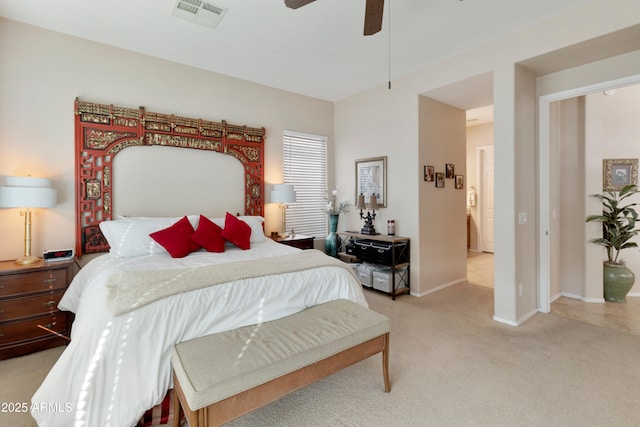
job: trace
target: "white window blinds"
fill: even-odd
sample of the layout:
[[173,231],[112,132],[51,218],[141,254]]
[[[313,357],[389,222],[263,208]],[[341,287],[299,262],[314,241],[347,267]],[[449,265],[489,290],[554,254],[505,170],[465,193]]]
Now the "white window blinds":
[[327,137],[300,133],[285,130],[283,144],[283,165],[284,183],[293,184],[296,192],[296,202],[288,206],[286,217],[286,227],[287,231],[294,229],[296,233],[312,236],[318,238],[326,236],[327,232],[327,217],[324,211],[326,203],[325,197],[327,188]]

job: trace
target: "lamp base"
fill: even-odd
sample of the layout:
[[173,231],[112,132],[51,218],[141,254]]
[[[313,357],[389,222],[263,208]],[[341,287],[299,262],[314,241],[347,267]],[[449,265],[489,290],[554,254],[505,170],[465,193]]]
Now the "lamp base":
[[381,233],[376,232],[375,227],[371,224],[365,224],[363,228],[361,230],[361,234],[370,235],[376,235]]
[[20,265],[28,265],[37,263],[42,260],[41,259],[41,258],[34,256],[27,256],[20,258],[15,261],[15,264]]

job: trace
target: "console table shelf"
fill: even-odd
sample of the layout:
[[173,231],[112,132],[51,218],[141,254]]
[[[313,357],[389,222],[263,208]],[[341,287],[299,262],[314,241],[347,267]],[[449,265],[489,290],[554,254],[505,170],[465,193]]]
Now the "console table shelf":
[[[391,276],[391,284],[389,292],[384,291],[392,296],[393,300],[398,295],[410,292],[410,238],[397,236],[380,235],[369,235],[356,232],[346,231],[336,233],[342,241],[341,248],[346,249],[338,254],[340,258],[347,262],[358,262],[362,261],[390,268]],[[371,242],[372,246],[367,254],[358,253],[358,249],[353,253],[347,253],[346,248],[349,243],[362,244],[367,242]],[[375,243],[380,243],[388,245],[388,249],[379,249],[374,246]],[[406,269],[396,280],[397,272],[402,269]]]

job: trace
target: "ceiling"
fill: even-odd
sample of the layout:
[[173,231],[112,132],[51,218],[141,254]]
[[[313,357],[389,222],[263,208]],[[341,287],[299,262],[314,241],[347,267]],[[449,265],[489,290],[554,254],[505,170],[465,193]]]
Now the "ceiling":
[[372,36],[363,36],[365,0],[318,0],[297,10],[286,8],[283,0],[206,0],[228,10],[214,30],[171,15],[177,0],[0,0],[0,16],[40,27],[273,87],[329,101],[336,101],[376,86],[387,85],[388,81],[431,64],[506,36],[514,31],[567,12],[593,0],[386,0],[382,31]]

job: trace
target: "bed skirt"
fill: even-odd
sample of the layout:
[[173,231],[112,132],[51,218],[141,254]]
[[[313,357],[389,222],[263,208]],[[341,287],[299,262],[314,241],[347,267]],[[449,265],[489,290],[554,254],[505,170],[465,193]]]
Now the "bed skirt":
[[146,411],[142,418],[139,421],[136,427],[154,427],[162,425],[171,425],[174,417],[174,408],[172,396],[173,396],[173,389],[169,389],[162,402],[154,407]]

